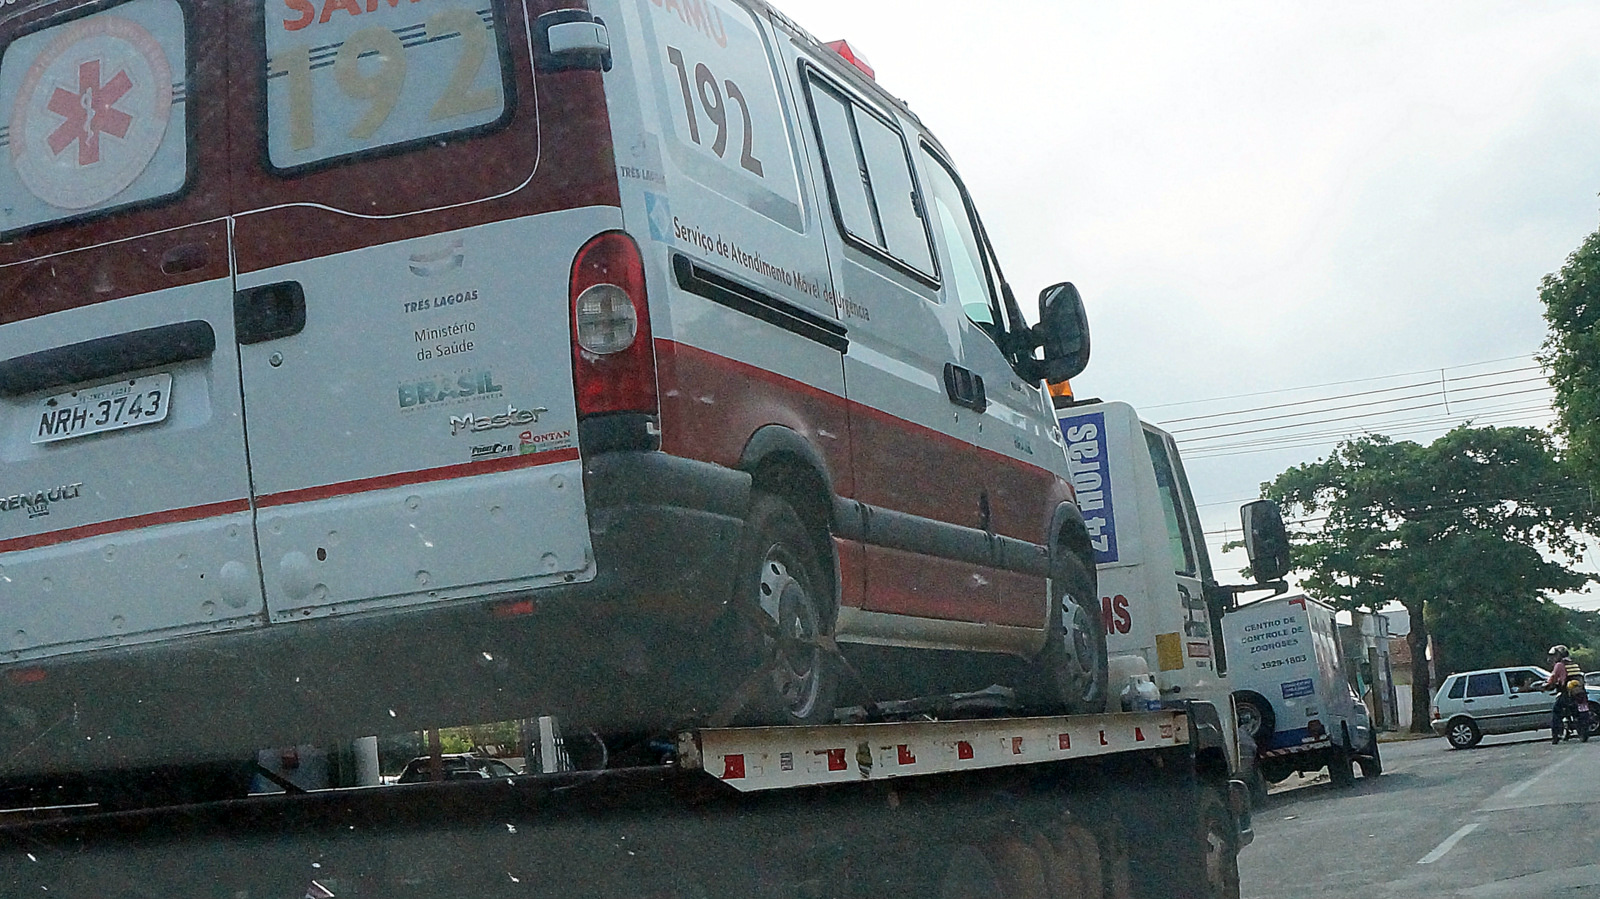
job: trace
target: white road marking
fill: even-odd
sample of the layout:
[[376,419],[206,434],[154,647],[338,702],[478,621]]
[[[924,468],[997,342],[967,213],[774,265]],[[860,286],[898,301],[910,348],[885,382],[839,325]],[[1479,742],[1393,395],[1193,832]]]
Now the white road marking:
[[1534,784],[1554,771],[1578,758],[1577,754],[1573,754],[1560,761],[1553,763],[1537,774],[1506,791],[1505,798],[1515,798]]
[[1481,823],[1472,823],[1463,826],[1447,838],[1425,856],[1418,860],[1417,864],[1422,865],[1432,864],[1443,857],[1463,838],[1481,826]]

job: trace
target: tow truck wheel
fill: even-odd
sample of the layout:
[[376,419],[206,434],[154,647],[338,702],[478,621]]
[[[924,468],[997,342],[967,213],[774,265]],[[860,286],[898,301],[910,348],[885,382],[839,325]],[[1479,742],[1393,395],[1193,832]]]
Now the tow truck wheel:
[[1104,626],[1094,602],[1095,588],[1094,579],[1082,561],[1070,554],[1062,554],[1051,582],[1052,612],[1046,644],[1035,664],[1036,702],[1067,714],[1090,714],[1102,712],[1106,709],[1107,655]]
[[740,553],[740,594],[777,625],[754,639],[760,648],[761,684],[753,706],[765,723],[793,725],[831,723],[837,686],[837,668],[823,641],[832,634],[831,583],[818,557],[818,548],[790,504],[773,495],[755,494]]
[[1240,882],[1237,858],[1237,828],[1222,799],[1214,789],[1202,787],[1199,791],[1199,818],[1205,895],[1210,899],[1240,899]]

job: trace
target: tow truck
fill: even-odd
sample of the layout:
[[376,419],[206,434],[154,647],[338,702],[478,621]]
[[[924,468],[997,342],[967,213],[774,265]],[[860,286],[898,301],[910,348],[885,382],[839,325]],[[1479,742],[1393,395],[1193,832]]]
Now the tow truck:
[[1075,401],[1064,390],[1056,400],[1076,485],[1097,549],[1113,712],[1034,718],[1003,688],[838,709],[835,724],[803,727],[699,727],[634,739],[569,731],[543,718],[530,773],[508,778],[373,787],[334,773],[316,790],[271,776],[286,792],[236,801],[125,811],[90,806],[21,809],[0,814],[0,880],[9,892],[63,896],[188,895],[201,880],[211,895],[429,897],[466,890],[481,896],[817,897],[834,896],[1151,897],[1237,897],[1237,852],[1251,841],[1249,758],[1241,756],[1219,623],[1240,591],[1279,590],[1286,545],[1275,507],[1249,509],[1246,539],[1258,585],[1221,587],[1211,575],[1186,479],[1171,436],[1142,422],[1127,404]]

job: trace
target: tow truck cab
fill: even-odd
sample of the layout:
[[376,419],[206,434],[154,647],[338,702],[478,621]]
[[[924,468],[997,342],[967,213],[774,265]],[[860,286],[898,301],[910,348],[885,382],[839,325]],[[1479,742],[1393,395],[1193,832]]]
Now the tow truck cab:
[[1274,590],[1282,573],[1282,548],[1286,543],[1280,519],[1264,520],[1247,539],[1252,557],[1266,563],[1252,566],[1260,583],[1249,588],[1218,585],[1208,555],[1198,514],[1175,440],[1170,434],[1143,421],[1128,403],[1055,397],[1072,471],[1072,478],[1094,551],[1109,663],[1108,694],[1126,710],[1182,705],[1195,717],[1201,741],[1196,755],[1203,759],[1208,751],[1232,773],[1243,770],[1221,623],[1237,593],[1254,589]]

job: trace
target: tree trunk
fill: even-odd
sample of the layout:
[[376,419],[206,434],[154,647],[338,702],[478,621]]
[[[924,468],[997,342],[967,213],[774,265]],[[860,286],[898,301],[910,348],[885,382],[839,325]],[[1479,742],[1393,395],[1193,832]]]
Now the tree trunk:
[[1413,733],[1430,733],[1432,688],[1427,655],[1428,643],[1428,633],[1421,604],[1414,608],[1407,606],[1411,628],[1407,640],[1411,655],[1412,683],[1412,717],[1410,728]]

